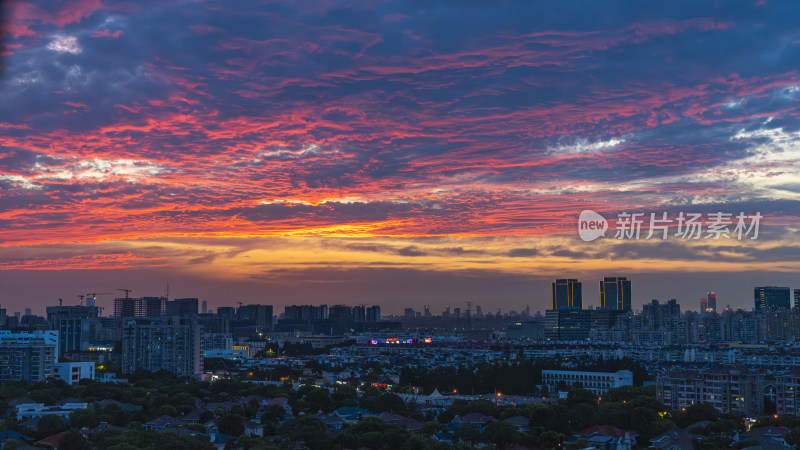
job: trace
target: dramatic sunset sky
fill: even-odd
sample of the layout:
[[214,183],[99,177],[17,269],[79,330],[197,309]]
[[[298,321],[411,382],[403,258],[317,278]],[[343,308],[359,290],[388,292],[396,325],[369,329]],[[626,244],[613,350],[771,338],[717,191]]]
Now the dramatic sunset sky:
[[[693,309],[709,289],[717,292],[720,305],[752,307],[754,285],[800,285],[800,1],[642,2],[514,1],[159,1],[3,1],[0,97],[0,304],[11,312],[28,306],[41,313],[60,296],[69,305],[81,294],[131,288],[134,296],[163,295],[169,282],[172,297],[199,297],[213,307],[255,302],[275,304],[279,313],[285,303],[378,303],[389,313],[431,304],[435,312],[472,300],[487,310],[544,309],[550,304],[549,283],[558,276],[584,281],[584,305],[597,305],[599,277],[623,275],[633,280],[634,308],[651,299],[674,299]],[[619,212],[760,212],[763,216],[758,240],[636,241],[607,238],[585,243],[577,237],[577,216],[586,208],[614,218]],[[98,302],[108,307],[114,295],[105,295]]]

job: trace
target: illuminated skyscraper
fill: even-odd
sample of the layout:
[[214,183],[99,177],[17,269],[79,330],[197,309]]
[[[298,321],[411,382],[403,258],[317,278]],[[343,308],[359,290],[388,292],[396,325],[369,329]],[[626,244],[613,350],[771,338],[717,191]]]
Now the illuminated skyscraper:
[[755,287],[754,292],[754,296],[755,308],[760,311],[772,308],[790,308],[790,287],[763,286],[765,287]]
[[716,304],[717,306],[716,298],[716,294],[713,292],[709,292],[707,298],[707,307],[706,312],[712,313],[716,313]]
[[632,306],[631,285],[631,281],[624,277],[605,277],[600,282],[600,302],[601,308],[616,310],[630,311]]
[[557,279],[552,284],[552,302],[554,310],[565,309],[582,309],[582,284],[576,279]]

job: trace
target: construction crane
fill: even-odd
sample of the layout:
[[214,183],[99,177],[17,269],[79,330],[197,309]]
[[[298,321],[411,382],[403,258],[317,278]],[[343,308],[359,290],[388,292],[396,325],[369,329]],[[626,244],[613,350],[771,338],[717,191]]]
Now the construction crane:
[[59,304],[59,306],[63,306],[63,300],[62,298],[58,298]]
[[118,288],[117,290],[126,292],[125,293],[125,298],[129,298],[129,294],[133,291],[130,289],[126,289]]
[[84,305],[84,301],[85,295],[77,295],[77,298],[78,296],[80,300],[79,301],[80,306],[82,306]]

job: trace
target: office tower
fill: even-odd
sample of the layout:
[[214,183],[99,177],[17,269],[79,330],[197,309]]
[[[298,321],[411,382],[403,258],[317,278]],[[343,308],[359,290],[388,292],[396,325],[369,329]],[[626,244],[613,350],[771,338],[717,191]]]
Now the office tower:
[[176,299],[172,301],[167,301],[165,305],[165,315],[172,316],[180,316],[198,314],[198,304],[199,300],[196,298],[183,298],[179,299]]
[[700,308],[699,310],[701,314],[705,314],[707,312],[708,306],[708,302],[707,298],[701,298],[700,301]]
[[582,284],[576,279],[557,279],[552,284],[552,302],[554,310],[563,309],[582,309]]
[[442,314],[442,317],[446,319],[450,317],[451,313],[450,312],[450,306],[446,306],[446,307]]
[[376,323],[381,321],[381,309],[379,305],[374,305],[370,307],[366,310],[367,318],[367,322],[372,323]]
[[587,340],[589,337],[592,311],[588,310],[568,309],[560,310],[547,310],[545,316],[545,337],[550,340],[568,341],[581,340]]
[[756,310],[761,311],[772,308],[790,308],[790,287],[763,286],[765,287],[755,287],[754,292],[754,300]]
[[713,292],[709,292],[707,296],[707,309],[706,311],[710,313],[716,313],[717,311],[717,303],[716,294]]
[[477,305],[476,308],[476,314],[475,314],[477,318],[481,318],[483,317],[482,308],[480,305]]
[[453,311],[453,316],[455,319],[459,319],[461,316],[461,309],[459,308],[454,308]]
[[426,318],[431,317],[430,306],[431,305],[424,305],[424,315]]
[[47,378],[53,377],[55,369],[55,364],[58,358],[58,332],[53,330],[34,333],[12,333],[8,331],[0,331],[0,384],[16,381],[25,381],[31,383],[45,382]]
[[203,366],[200,328],[195,318],[163,317],[137,318],[125,320],[123,325],[122,340],[122,373],[131,373],[137,370],[157,371],[164,370],[172,372],[180,376],[194,376],[202,373]]
[[[796,308],[800,307],[800,289],[794,289],[794,307]],[[0,320],[2,320],[2,317],[0,317]]]
[[631,291],[631,281],[624,277],[605,277],[600,282],[600,302],[601,308],[621,310],[626,311],[630,311],[632,306]]
[[29,316],[32,315],[32,309],[30,308],[25,308],[24,310],[24,314],[25,316]]
[[0,308],[0,329],[6,328],[8,324],[7,317],[7,313],[6,309],[2,308]]
[[91,342],[95,340],[101,328],[99,316],[99,308],[95,306],[74,306],[51,306],[46,308],[47,318],[52,330],[58,331],[58,345],[59,353],[63,355],[68,352],[87,351]]
[[416,315],[414,310],[412,309],[414,308],[405,308],[404,311],[404,318],[407,319],[414,319]]
[[200,304],[202,305],[201,310],[202,314],[207,314],[208,310],[208,308],[207,301],[205,300]]

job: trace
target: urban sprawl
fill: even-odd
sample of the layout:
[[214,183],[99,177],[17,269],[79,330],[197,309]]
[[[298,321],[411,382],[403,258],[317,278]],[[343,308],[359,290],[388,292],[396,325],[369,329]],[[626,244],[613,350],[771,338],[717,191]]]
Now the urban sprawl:
[[559,278],[552,283],[552,308],[543,312],[486,311],[470,302],[435,313],[426,305],[419,311],[406,307],[402,315],[383,315],[379,305],[291,305],[276,315],[271,304],[240,304],[211,310],[199,298],[135,297],[130,290],[82,295],[77,303],[47,306],[46,317],[0,311],[0,448],[188,448],[251,449],[286,448],[572,448],[576,449],[797,448],[800,438],[800,289],[774,286],[754,286],[752,308],[730,308],[711,291],[684,310],[677,299],[647,301],[635,312],[631,281],[624,276],[600,279],[599,308],[585,309],[580,280]]

